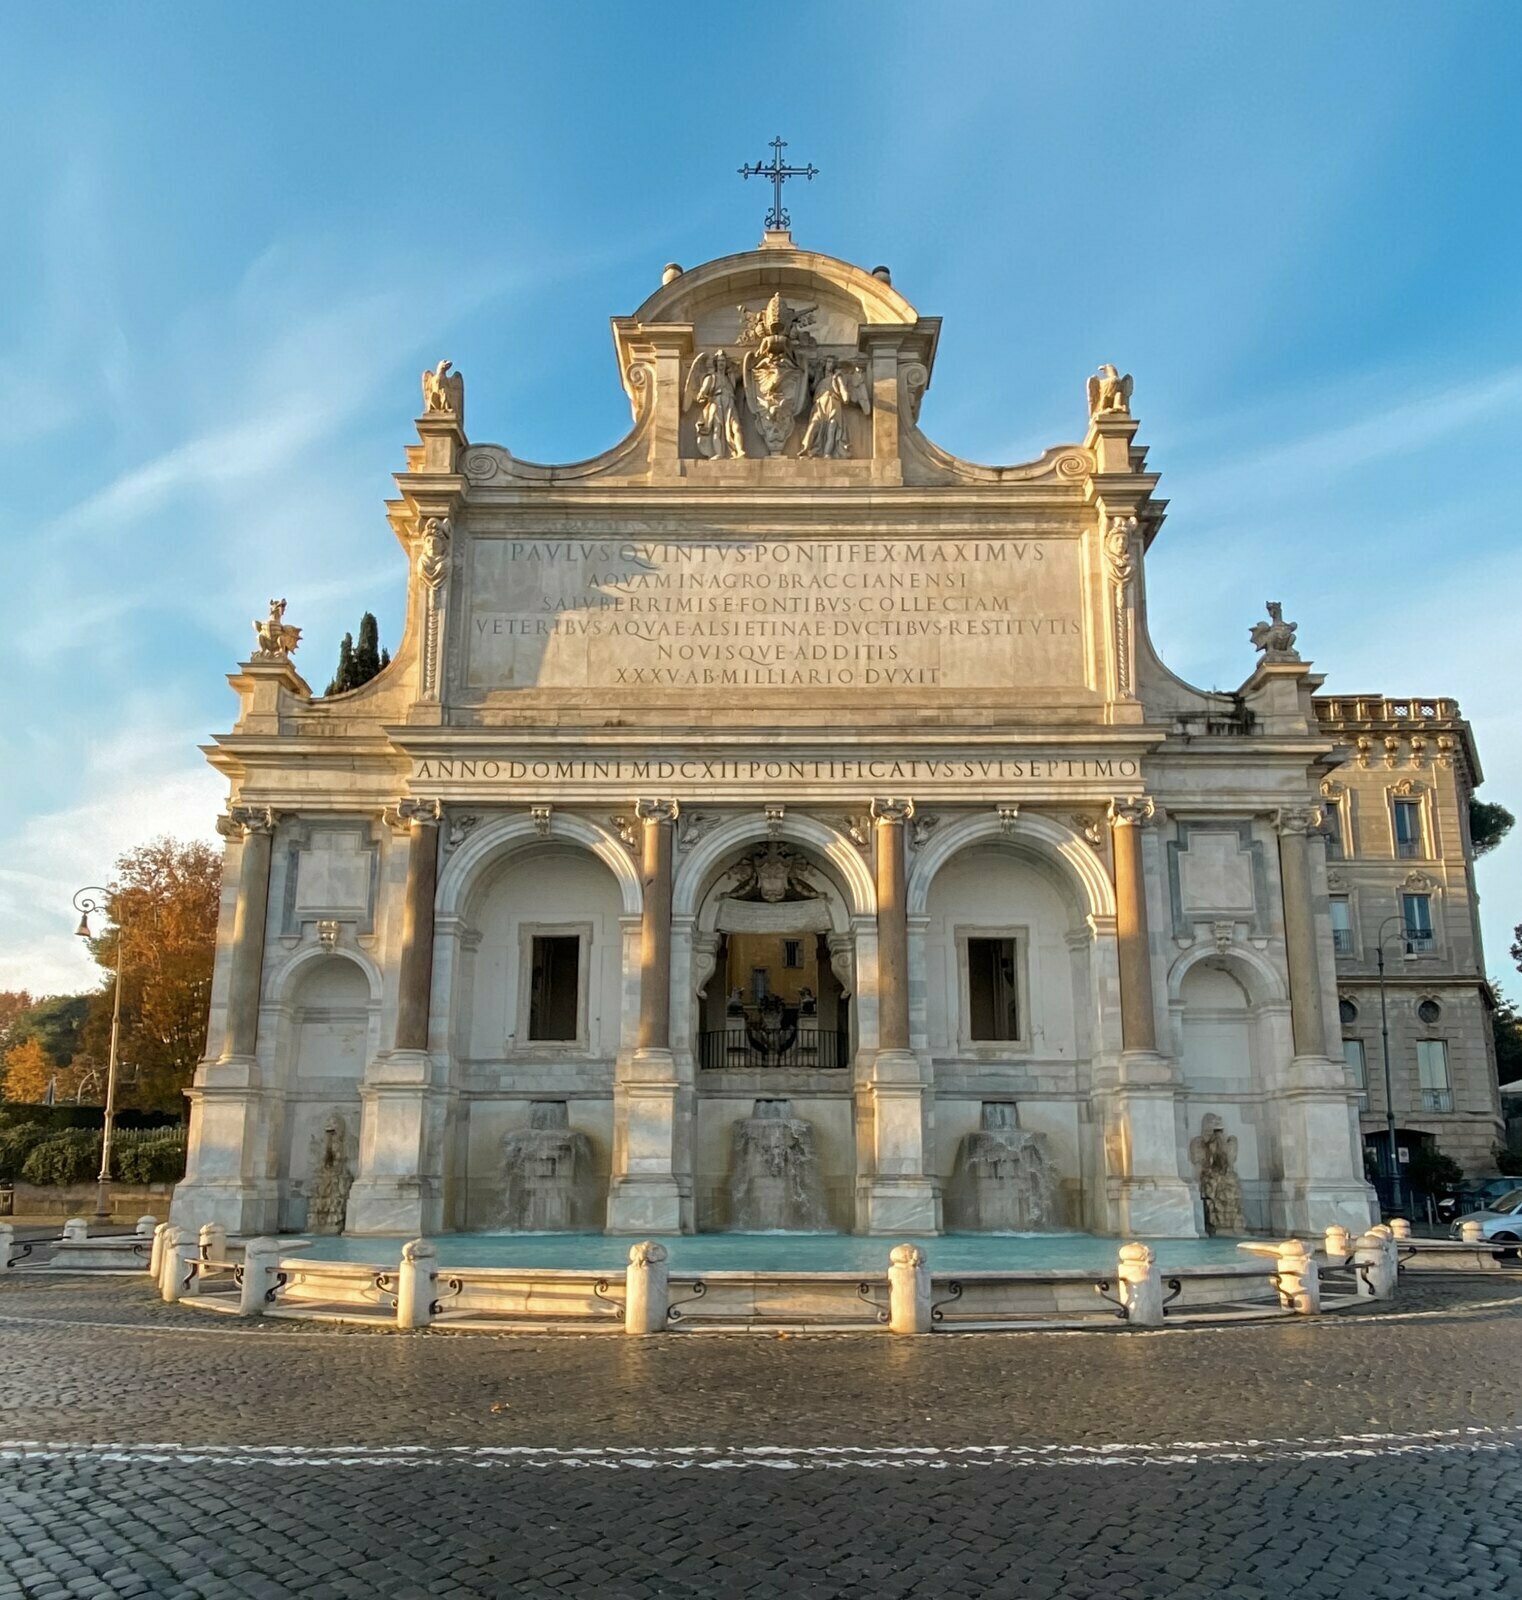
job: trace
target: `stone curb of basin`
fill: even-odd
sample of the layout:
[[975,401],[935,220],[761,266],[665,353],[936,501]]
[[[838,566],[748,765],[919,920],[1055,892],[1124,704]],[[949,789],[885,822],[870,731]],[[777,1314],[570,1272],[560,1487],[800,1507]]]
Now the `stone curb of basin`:
[[[1242,1242],[1242,1262],[1164,1270],[1149,1245],[1122,1243],[1112,1276],[1079,1269],[934,1273],[923,1245],[893,1245],[881,1273],[800,1271],[672,1272],[666,1247],[655,1240],[634,1243],[624,1273],[536,1268],[442,1266],[432,1240],[409,1241],[397,1266],[316,1260],[304,1254],[308,1240],[231,1239],[214,1223],[194,1231],[144,1218],[134,1236],[90,1241],[83,1219],[72,1219],[54,1250],[75,1249],[69,1267],[83,1265],[88,1246],[108,1247],[118,1270],[146,1256],[146,1271],[163,1299],[212,1312],[409,1330],[650,1334],[706,1331],[887,1332],[901,1336],[945,1332],[1146,1328],[1351,1311],[1394,1298],[1401,1270],[1498,1271],[1503,1251],[1471,1242],[1413,1240],[1406,1229],[1378,1226],[1355,1239],[1342,1228],[1331,1228],[1314,1248],[1299,1240]],[[0,1271],[14,1269],[10,1230],[0,1226]]]

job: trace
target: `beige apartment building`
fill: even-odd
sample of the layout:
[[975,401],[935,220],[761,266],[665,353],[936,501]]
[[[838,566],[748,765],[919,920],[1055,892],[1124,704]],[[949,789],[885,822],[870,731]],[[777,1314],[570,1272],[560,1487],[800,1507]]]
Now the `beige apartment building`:
[[1483,777],[1469,725],[1451,698],[1354,695],[1315,697],[1319,725],[1347,749],[1347,759],[1322,783],[1328,858],[1327,883],[1345,1058],[1362,1092],[1359,1117],[1366,1143],[1386,1170],[1388,1144],[1379,973],[1382,949],[1391,1090],[1401,1160],[1429,1140],[1473,1176],[1494,1173],[1493,1148],[1502,1138],[1489,997],[1478,919],[1468,815],[1469,798]]

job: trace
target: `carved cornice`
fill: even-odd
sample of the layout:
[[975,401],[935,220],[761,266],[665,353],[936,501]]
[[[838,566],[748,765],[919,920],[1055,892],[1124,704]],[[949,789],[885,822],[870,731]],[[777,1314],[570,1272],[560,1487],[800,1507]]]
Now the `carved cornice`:
[[226,839],[241,841],[256,833],[272,833],[278,821],[275,811],[268,807],[231,806],[226,814],[216,819],[215,825],[219,834]]
[[443,817],[443,805],[441,800],[407,797],[382,810],[382,819],[386,826],[396,832],[407,833],[418,827],[437,826]]
[[1107,810],[1107,819],[1112,827],[1128,826],[1145,827],[1156,815],[1156,803],[1151,795],[1112,797]]
[[914,815],[915,804],[912,799],[874,798],[870,801],[870,814],[873,821],[877,826],[894,825],[903,825]]
[[1306,836],[1320,828],[1324,815],[1323,808],[1314,804],[1281,808],[1273,814],[1273,825],[1280,836]]
[[637,798],[634,805],[635,815],[642,822],[668,825],[675,823],[680,814],[680,804],[675,799],[645,798]]

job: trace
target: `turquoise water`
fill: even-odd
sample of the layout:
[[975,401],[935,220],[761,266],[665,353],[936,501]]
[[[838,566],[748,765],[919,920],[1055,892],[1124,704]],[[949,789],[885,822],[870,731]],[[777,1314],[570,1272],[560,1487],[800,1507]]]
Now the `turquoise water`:
[[[885,1271],[895,1238],[791,1233],[656,1236],[667,1248],[674,1271]],[[948,1234],[914,1241],[926,1252],[933,1272],[954,1272],[1058,1269],[1113,1270],[1121,1240],[1082,1234],[999,1235]],[[543,1269],[616,1270],[626,1265],[631,1238],[589,1233],[527,1234],[449,1234],[434,1239],[441,1267],[531,1267]],[[1250,1260],[1230,1240],[1149,1239],[1163,1269]],[[305,1255],[318,1259],[393,1265],[399,1261],[402,1240],[388,1238],[316,1238]]]

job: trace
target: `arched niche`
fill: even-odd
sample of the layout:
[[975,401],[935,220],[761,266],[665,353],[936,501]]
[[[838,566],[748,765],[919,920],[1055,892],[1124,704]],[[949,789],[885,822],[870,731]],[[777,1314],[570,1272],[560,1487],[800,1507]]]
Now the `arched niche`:
[[380,1009],[380,974],[356,952],[329,950],[320,946],[303,949],[280,973],[280,1023],[277,1031],[276,1069],[280,1092],[277,1168],[280,1180],[279,1227],[296,1231],[308,1226],[307,1205],[310,1183],[328,1127],[332,1127],[351,1175],[356,1168],[360,1119],[360,1086],[367,1064],[377,1049]]

